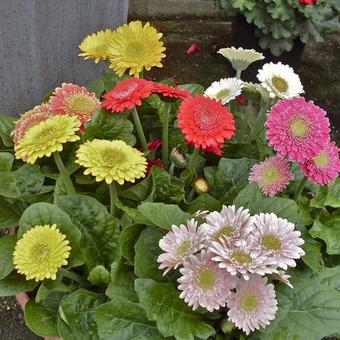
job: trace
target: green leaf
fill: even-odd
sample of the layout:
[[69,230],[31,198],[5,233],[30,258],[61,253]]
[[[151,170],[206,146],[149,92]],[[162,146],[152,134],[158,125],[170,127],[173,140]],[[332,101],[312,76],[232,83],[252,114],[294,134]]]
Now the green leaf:
[[325,206],[329,206],[335,208],[339,208],[340,206],[340,178],[337,178],[333,183],[328,186],[328,193],[324,203]]
[[328,192],[328,187],[326,186],[319,186],[315,185],[315,194],[313,199],[311,199],[310,204],[311,207],[319,208],[323,208],[325,204],[324,205]]
[[75,194],[73,195],[63,196],[58,200],[57,205],[70,216],[74,224],[78,226],[82,233],[81,248],[84,249],[84,255],[89,268],[91,269],[97,265],[109,265],[115,260],[120,258],[119,237],[120,236],[119,225],[119,220],[110,214],[107,210],[105,206],[95,199],[88,196]]
[[4,146],[8,147],[12,147],[13,145],[13,140],[11,134],[11,133],[14,128],[14,119],[15,118],[4,115],[0,115],[0,137]]
[[189,91],[191,94],[192,95],[196,95],[205,93],[204,92],[204,87],[202,85],[198,84],[183,84],[178,86],[180,89],[184,89]]
[[23,209],[19,202],[14,200],[6,199],[0,196],[0,228],[11,228],[17,226],[22,213]]
[[134,260],[135,253],[134,248],[135,244],[139,237],[141,232],[145,229],[145,225],[139,224],[134,224],[129,226],[128,226],[123,229],[120,236],[120,244],[122,255],[123,256],[128,260],[130,264],[133,264]]
[[14,268],[13,261],[13,254],[16,243],[16,236],[14,235],[7,235],[9,236],[4,236],[0,238],[0,280],[4,278],[9,274],[11,273]]
[[20,275],[15,272],[13,272],[5,278],[1,280],[0,281],[0,297],[11,296],[15,295],[21,292],[29,292],[34,290],[39,283],[34,281],[35,280],[26,280],[24,276]]
[[302,258],[303,262],[309,266],[313,271],[314,272],[320,272],[324,269],[323,263],[323,259],[321,251],[321,244],[315,240],[309,237],[307,239],[305,236],[305,243],[303,247],[305,254]]
[[137,279],[135,282],[135,287],[141,304],[145,310],[149,320],[156,321],[158,329],[162,335],[166,337],[171,336],[175,336],[177,340],[192,340],[196,337],[200,339],[207,339],[215,333],[214,328],[203,321],[199,315],[194,313],[187,305],[184,301],[179,298],[179,292],[169,283],[160,283],[147,279]]
[[144,201],[149,195],[151,190],[153,181],[151,176],[148,176],[137,184],[132,186],[124,191],[120,192],[119,196],[127,198],[135,201],[140,202]]
[[[95,309],[106,300],[103,295],[94,293],[83,289],[79,289],[70,294],[63,297],[59,309],[59,316],[68,327],[66,329],[58,327],[60,332],[61,337],[65,340],[72,340],[76,339],[89,340],[98,340],[99,338],[97,332],[97,326],[95,318]],[[63,331],[68,330],[68,333]]]
[[188,204],[188,212],[190,213],[194,213],[199,210],[203,211],[206,210],[211,211],[209,212],[216,211],[220,211],[222,207],[222,204],[217,200],[208,194],[204,193],[199,196],[193,201]]
[[35,302],[38,303],[42,302],[44,300],[49,300],[49,297],[55,293],[68,293],[72,292],[75,288],[72,284],[67,285],[62,282],[61,283],[62,276],[58,275],[56,280],[44,280],[40,285],[37,291],[35,298]]
[[100,99],[102,94],[104,93],[105,89],[105,85],[103,80],[101,79],[97,79],[89,82],[86,87],[88,90],[88,91],[93,92],[97,95],[95,96]]
[[138,206],[137,210],[145,217],[150,221],[150,223],[161,228],[169,230],[172,225],[178,225],[186,223],[186,221],[190,219],[191,215],[187,213],[182,211],[177,205],[161,203],[152,203],[146,202]]
[[14,159],[14,158],[13,154],[6,152],[0,152],[0,171],[9,171],[11,170]]
[[159,241],[164,235],[160,230],[152,227],[147,227],[141,234],[135,246],[135,259],[134,263],[135,267],[135,273],[137,277],[142,278],[149,278],[153,279],[157,281],[164,281],[164,277],[162,275],[162,271],[158,269],[157,259],[162,251],[159,245]]
[[118,339],[158,340],[162,338],[157,329],[154,323],[150,322],[147,318],[144,309],[139,304],[128,301],[121,298],[117,298],[112,301],[98,307],[96,311],[96,317],[100,339],[108,339],[106,340]]
[[79,245],[81,234],[79,230],[72,222],[69,216],[63,211],[55,205],[48,203],[43,202],[39,203],[36,203],[30,206],[25,210],[20,219],[19,223],[18,238],[21,238],[24,233],[37,225],[51,225],[56,224],[61,233],[65,234],[68,241],[70,242],[71,250],[69,261],[69,267],[79,265],[83,263],[80,252]]

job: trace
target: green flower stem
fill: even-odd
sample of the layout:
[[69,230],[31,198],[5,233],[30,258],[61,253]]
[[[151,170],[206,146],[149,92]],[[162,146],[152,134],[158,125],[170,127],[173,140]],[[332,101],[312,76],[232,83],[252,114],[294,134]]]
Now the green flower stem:
[[149,152],[148,151],[147,143],[145,137],[144,133],[139,117],[139,116],[135,106],[132,110],[132,113],[134,122],[137,132],[140,142],[145,153]]
[[169,124],[169,115],[171,107],[171,104],[168,102],[166,102],[165,105],[163,117],[163,121],[162,138],[162,160],[166,168],[167,167],[169,162],[168,159],[169,155],[168,144]]
[[238,137],[238,140],[241,141],[243,140],[244,136],[248,126],[249,110],[246,110],[244,115],[242,125],[240,129],[240,133]]
[[266,120],[266,116],[267,106],[265,105],[261,105],[261,108],[259,113],[256,119],[255,124],[255,130],[261,132],[262,128],[264,128],[264,125]]
[[307,177],[305,175],[304,177],[301,181],[298,188],[295,193],[294,198],[294,199],[296,202],[299,198],[304,188],[307,181]]
[[53,155],[54,159],[61,176],[62,176],[64,184],[65,184],[68,194],[75,194],[76,192],[72,182],[61,159],[59,152],[54,152]]
[[236,71],[236,77],[237,79],[241,79],[241,76],[242,70],[238,69]]
[[189,167],[188,167],[190,171],[194,174],[196,162],[197,162],[198,157],[200,150],[199,148],[195,148],[190,160]]
[[114,181],[109,185],[110,199],[110,213],[113,214],[115,213],[116,207],[116,203],[118,200],[116,185]]
[[85,284],[87,284],[87,282],[84,278],[79,275],[75,273],[60,267],[59,272],[62,276],[72,280],[78,283]]

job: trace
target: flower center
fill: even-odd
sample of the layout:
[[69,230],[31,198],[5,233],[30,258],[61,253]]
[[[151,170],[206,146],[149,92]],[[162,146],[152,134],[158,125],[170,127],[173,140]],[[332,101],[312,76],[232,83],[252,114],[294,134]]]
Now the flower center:
[[218,242],[219,240],[220,242],[220,238],[229,238],[233,236],[234,235],[234,231],[233,227],[229,226],[230,225],[226,225],[218,231],[215,235],[214,240]]
[[256,308],[258,303],[257,298],[254,294],[248,293],[242,299],[240,305],[242,309],[248,312],[254,311]]
[[272,83],[275,88],[280,92],[286,92],[288,89],[288,83],[284,79],[280,77],[275,76],[273,77],[272,78]]
[[266,182],[267,183],[271,184],[276,182],[279,178],[279,172],[277,168],[273,167],[269,167],[265,169],[264,168],[263,176]]
[[302,139],[308,136],[310,132],[310,125],[308,121],[304,118],[302,117],[298,117],[294,119],[293,119],[290,124],[290,130],[292,134],[295,138]]
[[122,163],[125,161],[126,157],[127,156],[123,153],[119,151],[110,149],[111,148],[107,148],[102,151],[102,156],[105,161],[106,164],[108,164],[108,166],[111,166],[118,163]]
[[115,89],[113,93],[111,95],[113,99],[116,99],[121,100],[131,95],[138,86],[138,84],[134,83],[130,83],[130,84],[126,86],[123,88],[119,88]]
[[215,113],[211,111],[211,108],[205,103],[197,106],[196,107],[194,111],[194,118],[195,122],[199,129],[207,131],[210,130],[215,129],[219,122]]
[[326,151],[322,151],[319,155],[313,158],[314,161],[316,165],[318,165],[320,167],[324,167],[328,166],[329,162],[329,160],[328,153]]
[[177,255],[181,257],[187,256],[190,251],[191,247],[191,242],[189,241],[184,241],[177,247],[176,251],[176,255]]
[[250,255],[247,253],[243,251],[239,250],[232,252],[232,256],[231,256],[234,261],[241,265],[245,265],[250,264],[252,263],[252,259]]
[[68,106],[66,110],[69,113],[80,113],[84,115],[92,113],[95,109],[95,104],[94,99],[90,97],[82,94],[73,94],[68,100]]
[[215,286],[214,285],[216,280],[216,274],[214,270],[207,268],[205,268],[198,271],[196,277],[196,281],[199,287],[203,289],[210,289]]
[[276,235],[272,234],[266,234],[262,236],[261,242],[264,248],[265,248],[268,250],[277,251],[281,249],[281,242],[279,238]]
[[223,89],[217,93],[216,96],[217,99],[223,99],[227,98],[230,94],[230,90],[228,89]]
[[135,42],[137,41],[130,43],[127,47],[127,52],[130,57],[135,58],[139,58],[145,55],[145,50],[144,45],[140,42]]
[[33,257],[40,261],[43,261],[47,259],[50,253],[49,247],[47,245],[43,244],[38,244],[33,247],[32,252]]

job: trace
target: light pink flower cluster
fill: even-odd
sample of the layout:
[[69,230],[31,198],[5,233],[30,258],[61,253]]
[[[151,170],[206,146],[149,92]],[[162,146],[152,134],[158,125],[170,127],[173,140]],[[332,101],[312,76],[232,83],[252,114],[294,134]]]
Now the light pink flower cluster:
[[289,277],[285,272],[288,268],[296,266],[295,260],[304,255],[304,251],[300,247],[304,242],[300,237],[301,233],[294,230],[295,225],[271,213],[262,213],[251,216],[248,209],[240,208],[233,206],[223,206],[222,210],[205,214],[206,222],[199,226],[194,219],[188,221],[186,225],[175,226],[160,240],[159,246],[165,252],[158,257],[159,269],[165,269],[164,275],[171,269],[175,269],[181,266],[179,271],[182,275],[178,280],[179,284],[178,288],[181,292],[180,297],[195,310],[200,306],[211,312],[227,305],[229,320],[248,335],[253,330],[266,327],[274,319],[277,308],[277,303],[273,284],[268,284],[265,275],[273,274],[272,278],[284,282],[290,286]]

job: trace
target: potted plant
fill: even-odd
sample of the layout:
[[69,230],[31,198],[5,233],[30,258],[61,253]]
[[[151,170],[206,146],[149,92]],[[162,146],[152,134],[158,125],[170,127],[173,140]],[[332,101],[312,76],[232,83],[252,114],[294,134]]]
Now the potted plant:
[[236,77],[215,81],[207,90],[196,84],[177,85],[167,82],[155,82],[142,78],[143,70],[162,66],[165,48],[159,32],[149,24],[136,21],[115,30],[100,31],[85,38],[80,45],[81,57],[107,62],[110,68],[86,87],[63,83],[40,105],[25,113],[17,121],[1,115],[0,192],[0,224],[2,228],[15,228],[15,233],[0,238],[0,296],[7,296],[26,292],[24,312],[27,326],[38,335],[71,339],[218,339],[251,337],[265,339],[281,338],[320,339],[340,332],[340,294],[338,290],[340,267],[336,261],[340,251],[337,227],[339,220],[339,150],[329,136],[329,123],[324,111],[302,96],[303,87],[297,74],[287,65],[268,63],[258,72],[258,85],[241,81],[243,71],[252,63],[262,59],[261,53],[246,49],[226,48],[220,51],[236,69]]

